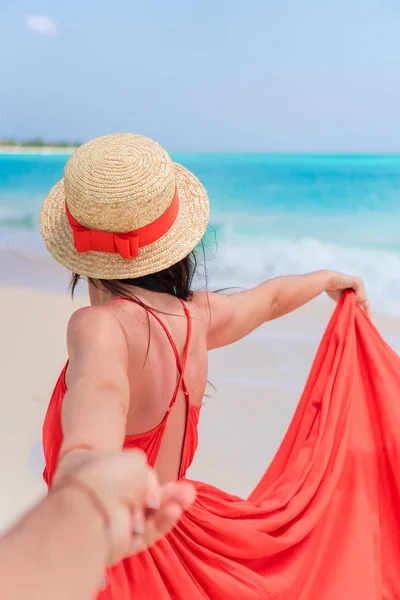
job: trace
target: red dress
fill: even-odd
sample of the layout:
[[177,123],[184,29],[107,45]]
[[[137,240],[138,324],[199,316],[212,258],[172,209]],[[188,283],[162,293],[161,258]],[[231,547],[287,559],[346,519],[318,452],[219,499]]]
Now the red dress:
[[[400,598],[400,360],[382,339],[364,313],[356,306],[354,294],[346,294],[336,309],[321,343],[299,405],[284,440],[273,461],[258,485],[247,500],[228,494],[205,483],[195,482],[197,497],[173,531],[148,550],[123,561],[108,571],[109,588],[99,594],[99,600],[166,600],[170,598],[177,600],[392,600]],[[44,424],[45,478],[50,485],[62,439],[61,424],[61,406],[65,390],[63,371],[55,388]],[[190,315],[187,309],[188,333],[182,365],[173,340],[161,320],[175,353],[180,377],[171,405],[175,402],[179,386],[183,386],[187,403],[187,423],[179,477],[184,477],[197,447],[198,410],[191,405],[184,379],[184,371],[190,337]],[[168,417],[168,412],[161,424],[148,433],[126,438],[125,447],[139,447],[146,450],[150,464],[154,466]]]

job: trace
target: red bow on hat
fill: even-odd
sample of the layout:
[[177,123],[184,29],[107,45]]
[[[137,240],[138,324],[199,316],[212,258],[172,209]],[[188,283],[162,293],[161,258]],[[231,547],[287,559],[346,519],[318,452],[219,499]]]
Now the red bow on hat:
[[178,190],[176,189],[173,199],[170,205],[164,213],[154,221],[143,227],[129,232],[119,233],[89,229],[80,224],[72,215],[66,204],[66,212],[68,220],[72,230],[75,248],[79,252],[98,251],[103,252],[116,253],[125,259],[138,258],[140,248],[148,245],[158,240],[167,233],[175,221],[179,210],[179,199]]

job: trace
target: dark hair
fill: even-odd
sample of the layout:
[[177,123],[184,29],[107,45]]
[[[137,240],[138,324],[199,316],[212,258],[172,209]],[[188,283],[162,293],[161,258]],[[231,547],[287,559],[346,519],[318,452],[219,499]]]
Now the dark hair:
[[[186,301],[190,299],[193,295],[192,285],[198,263],[197,257],[194,250],[190,254],[173,265],[161,271],[140,277],[134,278],[109,280],[89,278],[88,279],[92,284],[99,289],[106,290],[118,297],[125,298],[143,304],[136,295],[129,290],[129,286],[135,286],[150,291],[169,294]],[[70,287],[72,298],[77,285],[81,277],[79,274],[73,273],[71,280]],[[201,243],[203,254],[204,257],[204,248]]]

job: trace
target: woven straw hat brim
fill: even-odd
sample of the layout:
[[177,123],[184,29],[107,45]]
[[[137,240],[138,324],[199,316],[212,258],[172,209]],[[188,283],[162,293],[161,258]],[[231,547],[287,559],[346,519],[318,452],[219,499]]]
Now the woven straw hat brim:
[[88,277],[102,279],[117,279],[134,278],[158,272],[171,266],[187,256],[199,243],[205,232],[209,217],[209,203],[207,193],[200,181],[189,171],[179,164],[174,163],[175,177],[179,195],[179,211],[177,219],[171,228],[160,240],[141,248],[138,258],[124,259],[118,254],[94,251],[80,253],[75,250],[72,232],[66,214],[65,203],[64,180],[59,181],[48,194],[43,204],[40,217],[40,227],[42,236],[47,249],[54,259],[70,271]]

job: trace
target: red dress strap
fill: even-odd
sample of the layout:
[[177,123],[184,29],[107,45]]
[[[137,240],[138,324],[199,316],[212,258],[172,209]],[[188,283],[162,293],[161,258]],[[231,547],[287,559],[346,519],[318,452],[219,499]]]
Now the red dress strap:
[[176,401],[180,387],[182,386],[186,402],[189,407],[190,403],[190,395],[184,378],[184,374],[187,361],[188,353],[191,337],[192,328],[191,315],[189,310],[185,303],[180,298],[179,300],[183,307],[187,323],[187,334],[183,354],[181,359],[175,342],[168,328],[156,312],[152,309],[146,306],[145,307],[146,311],[151,314],[162,327],[169,341],[175,356],[177,368],[179,372],[179,376],[177,384],[168,409],[167,414],[171,411]]
[[[179,373],[179,378],[166,414],[167,416],[175,404],[180,387],[182,386],[188,408],[190,405],[190,396],[184,377],[192,331],[192,322],[190,310],[182,299],[178,298],[183,308],[187,323],[187,332],[185,344],[181,361],[181,359],[176,344],[168,328],[156,311],[146,305],[142,305],[145,310],[154,317],[154,318],[160,325],[164,331],[168,339],[175,356],[177,368]],[[125,298],[116,298],[116,300],[124,300],[131,301]]]

